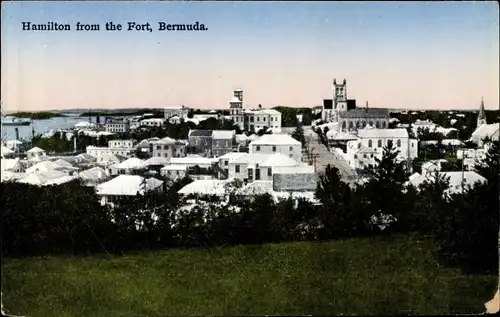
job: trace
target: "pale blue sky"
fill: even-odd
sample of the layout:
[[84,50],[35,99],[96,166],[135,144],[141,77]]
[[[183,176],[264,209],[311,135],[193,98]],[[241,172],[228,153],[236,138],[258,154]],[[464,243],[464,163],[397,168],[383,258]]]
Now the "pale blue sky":
[[[499,64],[499,12],[497,2],[451,2],[447,3],[405,2],[231,2],[75,2],[20,2],[2,2],[2,79],[2,97],[8,109],[152,106],[183,104],[192,107],[224,108],[231,97],[232,89],[240,87],[245,91],[245,102],[252,106],[259,103],[269,107],[280,104],[312,106],[331,96],[331,83],[334,77],[347,78],[350,97],[382,107],[451,108],[477,108],[482,95],[488,108],[498,108]],[[125,24],[129,21],[150,22],[155,30],[151,33],[129,32],[29,32],[21,30],[21,21],[40,23],[52,21],[74,25],[79,22],[103,24],[108,21]],[[207,32],[156,32],[157,21],[172,23],[191,23],[198,21],[209,27]]]

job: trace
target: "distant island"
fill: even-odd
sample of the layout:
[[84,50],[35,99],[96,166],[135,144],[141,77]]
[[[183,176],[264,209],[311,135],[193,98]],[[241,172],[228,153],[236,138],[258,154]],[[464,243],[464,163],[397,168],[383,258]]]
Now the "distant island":
[[40,112],[16,112],[9,115],[18,118],[29,118],[32,120],[40,120],[49,119],[55,117],[66,117],[66,115],[56,112],[51,112],[44,111]]

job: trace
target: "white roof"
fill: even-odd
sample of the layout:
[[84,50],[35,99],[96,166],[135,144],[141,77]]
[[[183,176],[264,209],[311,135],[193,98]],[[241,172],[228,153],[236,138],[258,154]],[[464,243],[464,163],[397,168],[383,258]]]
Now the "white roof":
[[495,123],[493,124],[484,124],[478,127],[472,134],[471,140],[472,139],[481,140],[488,137],[488,138],[492,138],[496,137],[498,139],[499,130],[500,126],[500,123]]
[[122,169],[140,169],[145,167],[144,161],[140,159],[136,158],[130,158],[120,163],[113,166],[113,168]]
[[291,135],[285,134],[265,134],[260,137],[254,141],[251,142],[250,145],[301,145],[301,143],[290,136]]
[[7,171],[13,169],[14,169],[18,166],[22,167],[21,163],[19,158],[16,158],[12,159],[2,159],[0,160],[1,166],[1,171]]
[[443,139],[442,142],[443,145],[452,145],[456,146],[459,145],[463,145],[463,142],[459,141],[461,140],[455,139]]
[[211,165],[214,160],[212,159],[199,156],[185,156],[187,157],[174,158],[174,157],[170,158],[170,164],[176,164],[195,165]]
[[94,167],[83,171],[78,174],[78,177],[83,179],[86,180],[96,180],[105,178],[107,175],[106,171],[103,168],[99,167]]
[[31,149],[26,152],[28,153],[42,153],[46,152],[42,149],[38,147],[35,147],[31,148]]
[[29,173],[28,172],[25,176],[18,180],[18,182],[23,183],[34,185],[44,185],[48,182],[57,179],[61,178],[63,180],[68,181],[67,178],[68,174],[58,171],[52,170],[50,171],[37,171]]
[[170,164],[172,165],[167,165],[161,168],[161,170],[166,171],[166,170],[183,171],[188,170],[186,169],[190,166],[189,165],[183,164]]
[[164,157],[152,157],[143,162],[145,166],[160,165],[165,165],[169,164],[169,159]]
[[229,162],[232,164],[247,164],[249,167],[258,164],[264,167],[289,166],[298,166],[302,164],[289,157],[280,153],[268,154],[252,154],[244,153],[244,155],[234,159]]
[[218,157],[219,160],[223,159],[224,160],[228,160],[230,161],[241,157],[249,153],[241,152],[230,152]]
[[235,136],[237,141],[239,142],[244,141],[245,141],[249,138],[244,134],[236,134]]
[[[462,179],[462,174],[465,185],[473,185],[477,182],[486,183],[487,181],[484,177],[477,173],[473,171],[465,171],[463,172],[459,171],[454,172],[439,172],[439,175],[448,179],[449,177],[450,187],[446,192],[456,192],[461,189]],[[433,179],[434,175],[433,174],[429,174],[425,176],[417,173],[416,173],[410,177],[409,181],[412,185],[416,187],[420,186],[425,180],[429,180]]]
[[315,173],[314,166],[312,166],[301,164],[303,165],[295,166],[278,166],[274,168],[273,169],[273,174],[308,174]]
[[4,146],[2,146],[1,151],[2,156],[7,155],[9,155],[15,153],[15,152],[8,148]]
[[147,191],[155,189],[162,185],[164,182],[154,178],[147,179],[138,175],[120,175],[115,178],[96,187],[97,194],[102,195],[123,195],[134,196],[138,194],[143,194]]
[[69,168],[73,167],[73,165],[67,161],[63,159],[57,159],[57,160],[53,162],[53,163],[58,165],[62,167],[71,167]]
[[252,141],[259,139],[258,138],[260,137],[256,134],[252,134],[247,138]]
[[180,189],[178,192],[180,194],[187,195],[191,194],[206,195],[224,195],[226,192],[226,184],[230,183],[230,180],[196,180]]
[[358,137],[363,138],[406,138],[408,137],[408,133],[406,129],[398,128],[394,129],[362,129],[358,130]]
[[43,172],[47,172],[61,169],[63,166],[51,161],[43,161],[41,162],[36,164],[26,169],[26,173],[31,173],[36,171]]
[[235,138],[236,133],[234,130],[213,130],[212,134],[212,138],[215,139],[232,139],[234,136]]
[[235,97],[233,97],[230,101],[230,103],[241,103],[241,100],[239,98]]

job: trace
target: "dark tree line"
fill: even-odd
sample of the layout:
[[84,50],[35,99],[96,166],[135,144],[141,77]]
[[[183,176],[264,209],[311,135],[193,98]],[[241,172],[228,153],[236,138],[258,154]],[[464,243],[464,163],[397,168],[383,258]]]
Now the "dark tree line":
[[[74,182],[58,186],[39,187],[16,183],[2,183],[1,211],[2,223],[2,256],[19,256],[63,253],[84,254],[99,252],[121,253],[129,250],[180,247],[204,247],[289,241],[334,239],[406,232],[417,232],[434,237],[437,254],[442,263],[459,267],[466,272],[493,272],[498,268],[497,237],[499,223],[498,178],[499,144],[497,140],[492,145],[484,162],[476,166],[477,171],[487,179],[489,183],[469,188],[464,186],[461,193],[448,193],[449,180],[436,174],[417,189],[405,187],[408,176],[407,165],[396,160],[397,151],[391,146],[387,147],[377,165],[368,171],[371,177],[367,182],[352,187],[342,181],[338,169],[329,165],[318,180],[316,196],[320,206],[302,199],[297,202],[290,199],[277,202],[268,194],[242,198],[228,189],[230,205],[221,203],[221,197],[179,197],[178,190],[191,181],[187,178],[168,184],[165,193],[140,196],[124,200],[112,210],[101,205],[93,189]],[[190,209],[178,209],[186,204],[186,199],[192,199],[199,204]],[[213,201],[206,204],[201,201]]]

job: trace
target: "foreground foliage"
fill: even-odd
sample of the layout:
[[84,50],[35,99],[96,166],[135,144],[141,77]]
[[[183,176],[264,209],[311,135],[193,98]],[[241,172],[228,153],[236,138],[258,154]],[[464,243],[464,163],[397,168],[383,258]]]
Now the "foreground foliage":
[[481,313],[484,309],[483,303],[490,298],[496,282],[495,276],[464,276],[457,270],[440,267],[434,262],[432,240],[418,235],[399,235],[388,237],[352,239],[318,243],[304,242],[202,249],[138,252],[119,257],[103,254],[85,258],[49,257],[22,259],[7,259],[2,262],[2,287],[4,294],[4,304],[8,311],[17,315],[34,316],[87,316],[91,315],[116,316],[259,315],[372,315]]

